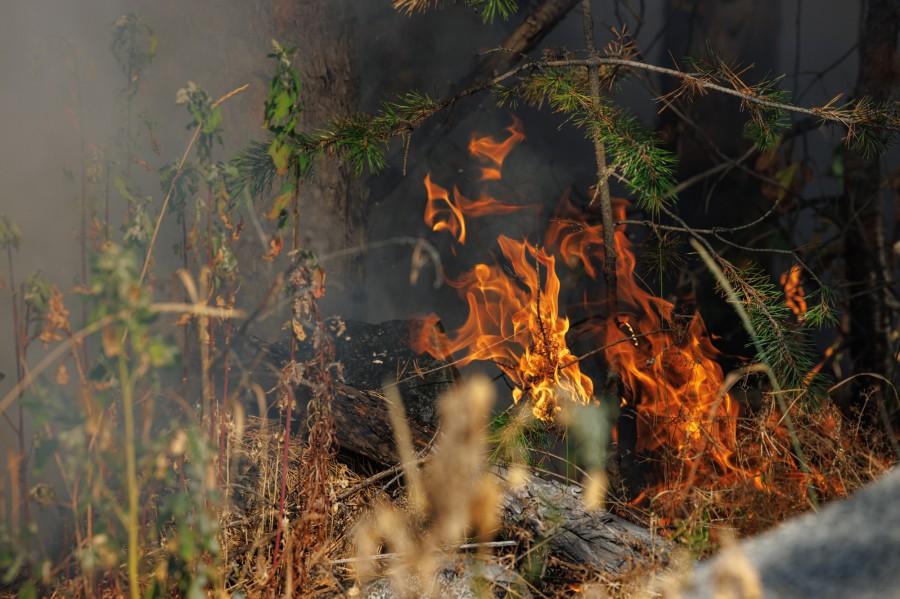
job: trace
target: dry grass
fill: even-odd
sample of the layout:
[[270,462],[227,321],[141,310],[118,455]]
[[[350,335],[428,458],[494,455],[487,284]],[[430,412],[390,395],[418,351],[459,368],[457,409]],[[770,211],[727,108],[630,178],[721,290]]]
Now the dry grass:
[[[229,427],[226,507],[219,514],[225,596],[239,592],[248,599],[289,596],[320,597],[521,596],[554,597],[572,596],[621,598],[651,596],[678,597],[693,559],[728,545],[732,530],[741,536],[756,533],[810,507],[804,490],[810,481],[823,501],[845,496],[885,471],[890,465],[887,442],[828,405],[814,410],[793,406],[792,416],[812,473],[802,477],[790,456],[790,444],[776,409],[769,407],[741,420],[739,463],[745,468],[764,466],[765,489],[758,489],[751,480],[726,480],[716,485],[661,491],[641,506],[609,501],[610,508],[677,541],[681,547],[663,571],[658,562],[635,563],[629,571],[614,576],[545,555],[536,578],[522,545],[491,542],[498,533],[515,540],[517,531],[503,530],[497,516],[503,491],[489,466],[506,431],[491,439],[488,434],[494,387],[480,379],[463,384],[440,400],[441,432],[427,457],[416,458],[405,430],[401,402],[389,393],[400,456],[409,458],[383,478],[368,478],[336,460],[329,460],[324,485],[329,507],[325,522],[317,522],[327,540],[317,546],[298,548],[296,531],[305,526],[303,460],[309,450],[306,438],[298,436],[287,444],[287,473],[282,473],[283,429],[280,424],[249,417],[244,425]],[[720,597],[758,598],[755,574],[737,554],[720,577]],[[282,474],[287,476],[282,564],[274,563]],[[57,582],[51,597],[85,596],[81,577]],[[119,597],[124,586],[114,577],[98,585],[95,597]],[[296,564],[303,559],[306,577],[298,581]],[[509,427],[521,437],[521,423],[513,418]]]

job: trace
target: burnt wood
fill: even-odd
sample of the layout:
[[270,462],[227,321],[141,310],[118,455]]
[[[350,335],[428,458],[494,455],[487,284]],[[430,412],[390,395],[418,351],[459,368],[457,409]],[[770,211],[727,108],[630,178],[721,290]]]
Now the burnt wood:
[[[342,365],[343,380],[337,383],[337,396],[332,407],[338,443],[342,450],[352,452],[381,464],[392,465],[396,462],[393,434],[386,405],[381,391],[385,383],[398,383],[415,445],[423,449],[432,438],[437,427],[436,401],[439,396],[449,389],[458,376],[458,372],[444,362],[425,355],[418,355],[410,348],[409,333],[416,320],[393,320],[377,324],[330,319],[325,323],[334,333],[336,361]],[[251,356],[261,352],[263,367],[257,369],[269,389],[275,385],[275,372],[288,362],[290,354],[288,343],[270,343],[251,336],[245,345]],[[294,360],[301,362],[314,358],[312,344],[298,344]],[[300,415],[296,421],[302,426],[305,411],[304,390],[300,389],[297,395],[300,402]]]

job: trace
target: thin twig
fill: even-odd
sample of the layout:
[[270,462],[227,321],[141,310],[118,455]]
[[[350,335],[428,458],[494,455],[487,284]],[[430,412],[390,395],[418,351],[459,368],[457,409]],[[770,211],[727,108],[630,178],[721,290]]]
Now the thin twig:
[[427,460],[427,455],[414,460],[411,462],[399,464],[375,474],[358,484],[337,495],[335,499],[338,502],[344,501],[380,481],[400,473],[409,467],[418,467]]
[[[9,391],[0,401],[0,414],[4,413],[13,402],[46,370],[75,345],[115,321],[126,318],[130,315],[130,311],[123,311],[116,314],[107,315],[71,335],[45,355],[35,367],[28,370],[26,376]],[[244,315],[240,310],[216,308],[209,306],[172,302],[159,303],[149,306],[149,311],[153,313],[182,313],[203,314],[211,317],[222,318],[239,318]]]
[[[861,372],[853,375],[835,384],[826,391],[829,395],[836,390],[853,380],[859,377],[870,377],[881,381],[890,387],[893,392],[896,401],[900,406],[900,394],[894,384],[887,378],[877,373],[869,372]],[[898,460],[900,460],[900,446],[893,432],[889,417],[883,401],[880,397],[877,402],[879,405],[879,412],[886,435]]]

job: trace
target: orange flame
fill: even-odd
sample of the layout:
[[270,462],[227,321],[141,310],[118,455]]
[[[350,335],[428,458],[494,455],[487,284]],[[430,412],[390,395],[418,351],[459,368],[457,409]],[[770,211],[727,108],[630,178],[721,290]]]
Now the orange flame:
[[427,317],[419,331],[413,335],[413,349],[443,358],[464,352],[456,363],[462,366],[476,360],[488,360],[498,365],[514,384],[513,399],[518,403],[524,396],[530,398],[534,415],[541,420],[551,420],[559,410],[559,399],[567,399],[583,403],[589,402],[593,393],[593,382],[581,371],[577,359],[568,348],[565,337],[569,327],[568,319],[559,315],[558,301],[560,282],[555,270],[555,258],[525,241],[517,241],[501,235],[498,239],[501,251],[511,267],[511,273],[497,265],[477,264],[473,269],[451,284],[459,289],[468,304],[468,319],[454,334],[448,335],[438,330],[436,314]]
[[491,215],[497,215],[510,214],[525,209],[527,205],[508,204],[500,202],[489,196],[484,195],[474,201],[467,198],[454,185],[452,200],[447,190],[432,181],[429,172],[424,181],[427,197],[424,220],[435,232],[445,230],[449,232],[459,244],[465,244],[466,238],[466,219]]
[[[425,223],[435,232],[446,231],[460,244],[466,244],[466,219],[486,216],[510,214],[530,207],[529,205],[504,203],[484,193],[474,201],[464,196],[454,185],[452,199],[448,190],[433,182],[430,173],[424,179],[427,198],[424,216]],[[504,141],[499,142],[490,137],[473,137],[469,145],[469,149],[472,155],[495,164],[495,167],[482,169],[482,180],[500,180],[503,162],[515,146],[525,139],[521,121],[514,117],[514,123],[506,129],[511,133]]]
[[427,196],[424,219],[426,224],[430,226],[434,232],[438,232],[444,230],[448,231],[459,243],[464,244],[466,236],[465,219],[456,199],[459,191],[454,187],[454,200],[451,200],[447,190],[432,181],[429,172],[424,180]]
[[796,264],[791,267],[789,271],[783,273],[780,278],[780,282],[784,290],[787,306],[798,319],[802,319],[807,311],[807,305],[805,297],[805,291],[802,285],[801,278],[802,271],[800,266]]
[[[749,475],[734,464],[738,408],[729,393],[721,393],[724,376],[717,359],[719,353],[713,345],[701,316],[696,312],[686,326],[675,318],[675,306],[667,300],[650,295],[637,284],[635,276],[636,261],[631,242],[626,235],[622,225],[615,232],[619,312],[610,314],[602,331],[607,361],[620,377],[638,414],[638,451],[674,451],[680,463],[712,473],[707,456],[711,456],[721,474],[738,472]],[[593,261],[603,258],[602,226],[586,224],[582,218],[556,218],[548,229],[547,242],[557,248],[560,255],[569,265],[581,262],[589,276],[596,278],[598,273]],[[620,200],[615,205],[616,220],[624,220],[627,202]],[[575,210],[567,206],[563,211],[570,217]]]
[[524,130],[521,121],[513,116],[513,123],[506,129],[510,135],[500,143],[490,136],[480,137],[473,135],[468,147],[470,154],[493,164],[495,166],[482,168],[482,180],[500,180],[502,166],[507,156],[515,147],[525,139]]

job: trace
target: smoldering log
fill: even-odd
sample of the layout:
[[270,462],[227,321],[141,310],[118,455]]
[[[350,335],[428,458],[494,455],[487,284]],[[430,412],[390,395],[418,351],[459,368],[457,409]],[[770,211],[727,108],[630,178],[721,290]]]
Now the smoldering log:
[[[389,466],[396,464],[393,432],[381,389],[385,381],[398,381],[415,446],[426,448],[437,430],[436,399],[458,379],[458,373],[448,363],[414,353],[409,346],[409,331],[414,321],[395,320],[379,324],[334,321],[336,359],[343,363],[344,381],[338,385],[338,396],[332,406],[340,449]],[[521,531],[536,542],[546,542],[551,554],[566,562],[588,566],[613,574],[622,572],[631,565],[666,556],[669,544],[645,529],[603,510],[586,510],[579,486],[533,476],[525,484],[507,492],[503,502],[503,521],[507,529]],[[288,346],[251,339],[250,346],[263,353],[269,364],[269,376],[289,360]],[[311,347],[299,347],[294,359],[302,360],[311,358]],[[499,466],[495,471],[498,477],[505,478],[506,470]]]
[[[397,382],[417,449],[425,448],[434,435],[437,427],[436,401],[456,380],[458,372],[444,362],[425,355],[418,355],[410,348],[409,331],[415,321],[394,320],[376,324],[330,318],[325,324],[333,332],[335,343],[335,360],[342,365],[343,380],[337,383],[337,396],[331,410],[335,420],[337,441],[342,450],[349,451],[381,464],[391,465],[396,462],[393,433],[387,409],[381,391],[386,382]],[[270,343],[251,337],[245,345],[248,362],[261,352],[263,361],[256,370],[267,388],[274,388],[277,373],[289,360],[290,352],[287,343]],[[300,363],[313,358],[313,348],[308,344],[298,344],[294,359]],[[300,415],[295,422],[302,424],[305,406],[301,400]],[[304,397],[302,388],[297,397]]]

